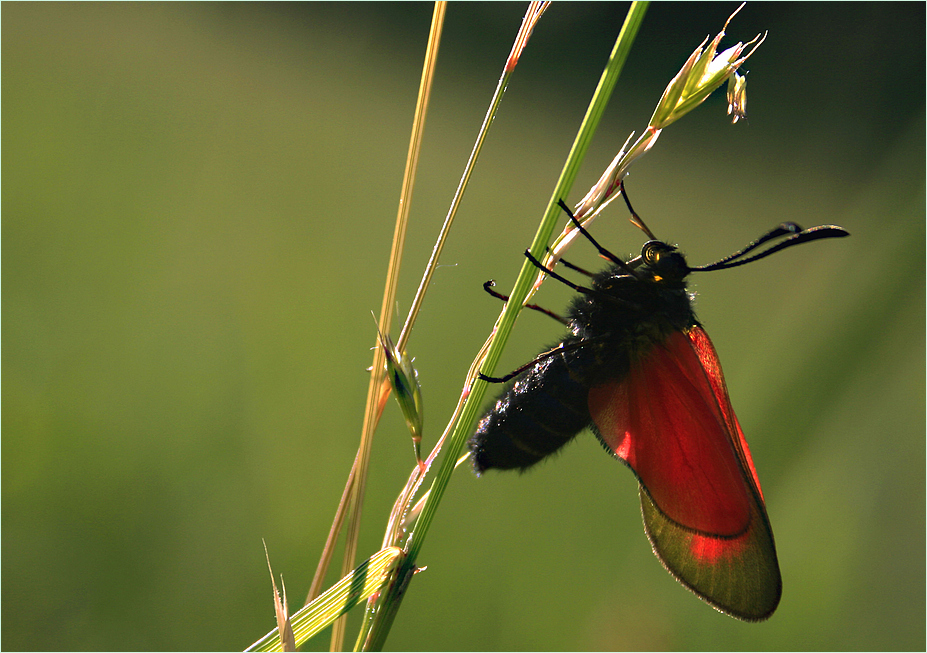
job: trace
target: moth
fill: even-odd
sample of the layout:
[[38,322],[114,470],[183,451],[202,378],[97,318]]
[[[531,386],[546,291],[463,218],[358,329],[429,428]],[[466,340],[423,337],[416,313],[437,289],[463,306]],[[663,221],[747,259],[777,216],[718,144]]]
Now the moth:
[[601,246],[578,221],[562,200],[559,204],[579,230],[610,264],[596,275],[563,263],[591,277],[587,286],[575,284],[525,253],[534,266],[578,292],[563,320],[569,330],[562,341],[507,377],[483,379],[507,384],[468,442],[475,472],[479,475],[490,469],[526,469],[560,449],[584,429],[590,428],[608,452],[629,467],[637,478],[644,526],[655,555],[678,581],[716,609],[747,622],[768,619],[780,601],[782,585],[773,536],[758,476],[744,435],[733,409],[716,349],[695,314],[686,281],[691,273],[728,269],[758,260],[786,248],[816,240],[850,235],[843,228],[829,224],[805,229],[792,222],[783,223],[743,249],[709,265],[691,267],[676,247],[656,239],[634,211],[621,186],[632,220],[650,237],[637,257],[626,261]]

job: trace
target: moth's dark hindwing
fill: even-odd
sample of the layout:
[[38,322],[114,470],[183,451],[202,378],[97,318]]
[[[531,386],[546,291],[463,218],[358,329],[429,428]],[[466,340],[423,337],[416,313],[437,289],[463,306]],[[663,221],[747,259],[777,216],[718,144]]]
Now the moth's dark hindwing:
[[591,423],[587,401],[590,388],[607,381],[621,379],[627,374],[631,360],[665,338],[674,330],[681,330],[696,323],[683,280],[660,275],[660,263],[644,265],[632,277],[615,264],[594,277],[592,287],[594,292],[581,294],[574,299],[568,313],[571,333],[562,342],[563,351],[542,357],[507,386],[495,404],[480,421],[476,432],[469,442],[475,472],[480,473],[488,469],[525,469],[558,450]]

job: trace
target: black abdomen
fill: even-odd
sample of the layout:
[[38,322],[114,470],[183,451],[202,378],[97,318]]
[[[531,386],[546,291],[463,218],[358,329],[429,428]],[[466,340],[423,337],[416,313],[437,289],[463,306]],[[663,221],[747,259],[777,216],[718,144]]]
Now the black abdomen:
[[[591,420],[587,406],[588,388],[579,378],[575,357],[570,354],[556,354],[537,362],[508,386],[490,411],[480,420],[477,430],[468,443],[472,456],[474,469],[478,475],[488,469],[525,469],[558,450],[589,425]],[[564,357],[571,359],[569,366]]]

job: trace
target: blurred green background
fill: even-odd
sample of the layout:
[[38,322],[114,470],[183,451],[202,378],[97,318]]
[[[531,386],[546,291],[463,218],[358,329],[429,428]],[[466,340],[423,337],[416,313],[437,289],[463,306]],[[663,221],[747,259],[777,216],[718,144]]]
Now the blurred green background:
[[[374,332],[370,311],[378,309],[431,9],[430,4],[4,4],[2,16],[2,347],[2,649],[242,649],[275,626],[262,538],[295,606],[304,598],[358,442]],[[695,278],[699,315],[714,340],[763,484],[785,583],[781,607],[766,624],[743,624],[711,610],[673,581],[652,555],[641,526],[635,480],[587,435],[528,475],[456,473],[418,563],[429,567],[412,584],[387,646],[395,650],[753,649],[925,649],[925,5],[749,3],[729,28],[729,44],[769,29],[769,38],[749,62],[749,122],[730,126],[721,93],[668,130],[627,179],[631,198],[658,237],[680,244],[694,265],[727,255],[784,219],[843,225],[853,237],[802,246],[748,267]],[[501,108],[410,343],[424,389],[426,444],[438,436],[457,398],[466,371],[501,307],[480,288],[489,277],[510,288],[627,8],[626,4],[555,4],[537,27]],[[404,317],[524,10],[522,3],[450,5],[425,138],[397,310]],[[664,86],[703,38],[718,31],[736,4],[653,4],[569,203],[579,200],[631,131],[643,129]],[[360,554],[377,551],[388,509],[413,463],[408,434],[391,402],[375,441]],[[502,367],[515,368],[560,335],[555,322],[526,313],[506,351]],[[595,227],[600,240],[621,254],[637,251],[643,240],[617,204]],[[548,282],[537,300],[557,310],[570,292]],[[579,244],[568,257],[597,268],[590,247]],[[327,632],[306,647],[327,651]]]

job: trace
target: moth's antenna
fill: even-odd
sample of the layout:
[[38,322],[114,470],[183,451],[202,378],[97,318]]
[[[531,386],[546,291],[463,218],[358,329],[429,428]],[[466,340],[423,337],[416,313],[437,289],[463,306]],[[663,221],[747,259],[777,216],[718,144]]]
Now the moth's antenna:
[[[822,225],[803,230],[800,226],[793,222],[788,222],[780,225],[746,247],[711,264],[700,266],[690,267],[690,271],[710,271],[735,267],[761,259],[783,249],[814,240],[848,236],[849,232],[837,225]],[[747,258],[740,258],[771,240],[788,235],[785,240],[759,253]]]

